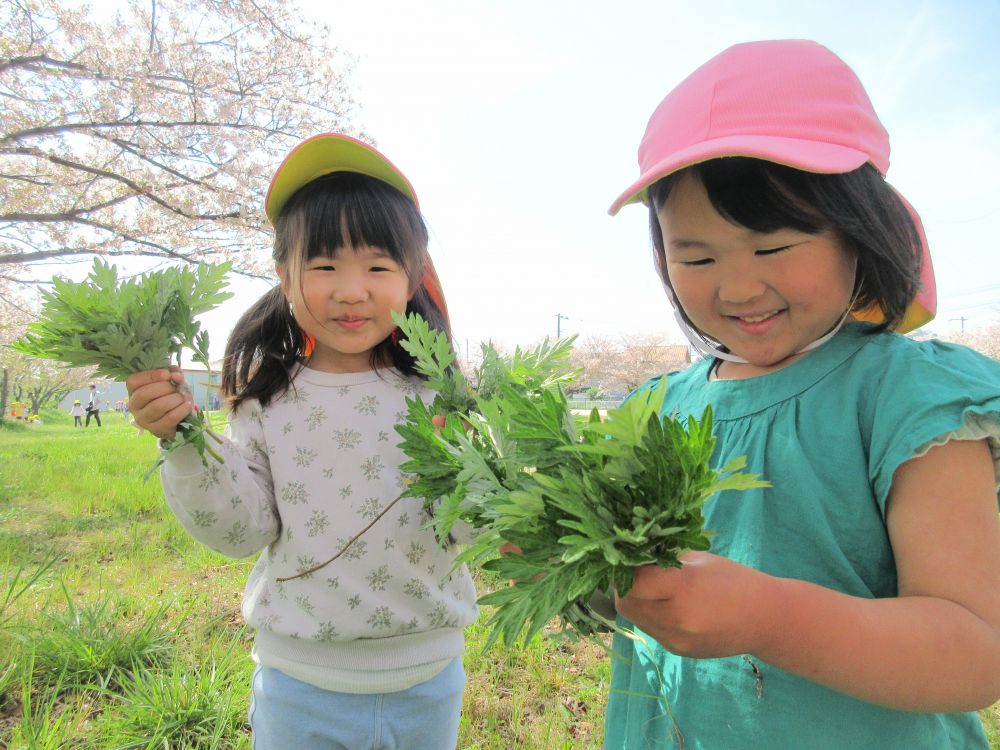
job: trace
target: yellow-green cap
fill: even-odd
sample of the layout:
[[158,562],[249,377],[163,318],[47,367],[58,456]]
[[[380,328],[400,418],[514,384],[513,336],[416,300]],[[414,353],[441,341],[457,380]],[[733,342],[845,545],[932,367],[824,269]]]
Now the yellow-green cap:
[[341,171],[360,173],[380,180],[398,189],[419,208],[417,197],[409,181],[387,158],[370,145],[350,136],[336,133],[325,133],[308,138],[291,150],[274,174],[265,199],[265,213],[273,226],[283,207],[297,190],[316,179],[330,173]]

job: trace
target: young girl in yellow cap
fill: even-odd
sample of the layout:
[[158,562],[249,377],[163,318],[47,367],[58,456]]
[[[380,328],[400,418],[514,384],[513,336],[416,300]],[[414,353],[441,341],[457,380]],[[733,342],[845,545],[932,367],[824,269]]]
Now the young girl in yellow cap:
[[74,420],[74,427],[83,427],[82,417],[83,417],[84,410],[80,400],[76,399],[68,412],[69,415],[73,416]]
[[713,407],[718,467],[739,456],[774,486],[715,498],[706,505],[706,526],[713,532],[711,553],[688,553],[679,569],[639,568],[632,589],[616,601],[620,616],[640,632],[638,641],[616,636],[604,746],[609,750],[683,747],[689,750],[987,748],[987,741],[974,711],[1000,699],[1000,526],[997,503],[997,467],[1000,454],[1000,364],[961,347],[900,336],[931,319],[935,306],[933,274],[918,216],[883,177],[888,167],[889,141],[859,81],[845,63],[818,43],[795,40],[739,44],[714,57],[669,93],[653,114],[639,148],[640,177],[611,208],[638,201],[647,204],[656,266],[683,329],[706,358],[667,379],[664,413],[700,415],[708,404]]
[[[418,312],[436,329],[449,332],[447,309],[427,248],[428,236],[413,189],[402,173],[374,148],[347,136],[332,134],[310,138],[293,149],[274,176],[266,201],[266,213],[275,230],[274,257],[279,283],[241,317],[228,342],[221,387],[232,411],[222,465],[203,466],[192,448],[170,452],[160,473],[165,494],[177,517],[195,538],[234,558],[262,552],[246,586],[242,613],[256,633],[251,723],[257,750],[455,748],[465,674],[462,666],[463,630],[477,617],[476,594],[467,569],[453,570],[454,549],[442,546],[428,528],[420,500],[399,501],[352,545],[347,543],[387,509],[405,486],[395,425],[405,418],[407,397],[419,394],[431,399],[399,341],[391,312]],[[167,440],[192,406],[176,387],[182,374],[161,369],[129,377],[130,405],[137,424]],[[340,550],[337,560],[316,569]]]

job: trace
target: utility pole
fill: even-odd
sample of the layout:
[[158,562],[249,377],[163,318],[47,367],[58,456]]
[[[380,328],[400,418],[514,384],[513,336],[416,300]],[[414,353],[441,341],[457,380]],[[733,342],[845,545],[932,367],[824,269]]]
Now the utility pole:
[[960,322],[961,330],[964,334],[964,323],[969,319],[964,316],[949,319],[952,321],[956,321],[956,320]]
[[561,315],[560,313],[557,313],[555,317],[557,318],[557,339],[561,337],[561,320],[569,320],[568,316]]

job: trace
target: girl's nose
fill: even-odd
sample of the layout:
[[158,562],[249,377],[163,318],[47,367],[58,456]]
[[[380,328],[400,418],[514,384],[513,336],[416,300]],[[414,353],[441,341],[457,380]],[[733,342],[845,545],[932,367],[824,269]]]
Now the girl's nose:
[[361,277],[354,274],[344,274],[338,281],[333,295],[336,302],[348,304],[366,301],[369,295],[368,290]]
[[743,272],[730,273],[721,281],[718,292],[719,300],[726,303],[735,304],[742,304],[752,301],[764,293],[767,285],[760,279],[751,274]]

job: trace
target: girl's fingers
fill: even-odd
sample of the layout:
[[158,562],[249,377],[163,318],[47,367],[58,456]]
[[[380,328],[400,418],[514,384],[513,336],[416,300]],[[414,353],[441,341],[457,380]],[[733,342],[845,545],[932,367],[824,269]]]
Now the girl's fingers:
[[173,395],[180,395],[180,400],[160,406],[162,411],[176,407],[181,401],[186,400],[188,392],[184,385],[183,374],[179,372],[173,372],[161,369],[141,372],[130,375],[126,380],[126,386],[130,395],[129,402],[130,411],[139,412],[143,410],[149,405],[162,398],[168,398]]
[[156,436],[167,440],[171,439],[175,436],[177,425],[187,416],[193,411],[193,405],[189,402],[185,400],[179,405],[165,413],[160,419],[140,425]]
[[125,382],[127,390],[130,395],[135,391],[145,386],[159,382],[169,381],[171,377],[171,373],[167,370],[163,369],[157,369],[134,373],[128,376]]
[[[446,423],[446,416],[442,415],[433,415],[431,419],[432,424],[437,432],[439,433]],[[464,419],[462,419],[463,427],[467,433],[472,427],[471,423]]]
[[175,366],[169,367],[171,368],[150,370],[134,373],[125,380],[126,387],[130,395],[134,392],[146,386],[162,383],[168,383],[176,386],[182,384],[184,380],[183,372]]
[[189,392],[184,386],[183,374],[175,367],[152,370],[132,374],[126,380],[126,386],[130,394],[129,407],[135,421],[138,426],[163,439],[172,439],[176,433],[176,427],[193,409]]
[[189,414],[193,411],[193,405],[179,394],[175,393],[160,399],[137,411],[133,412],[136,424],[146,430],[160,438],[169,439],[174,437],[177,425]]

